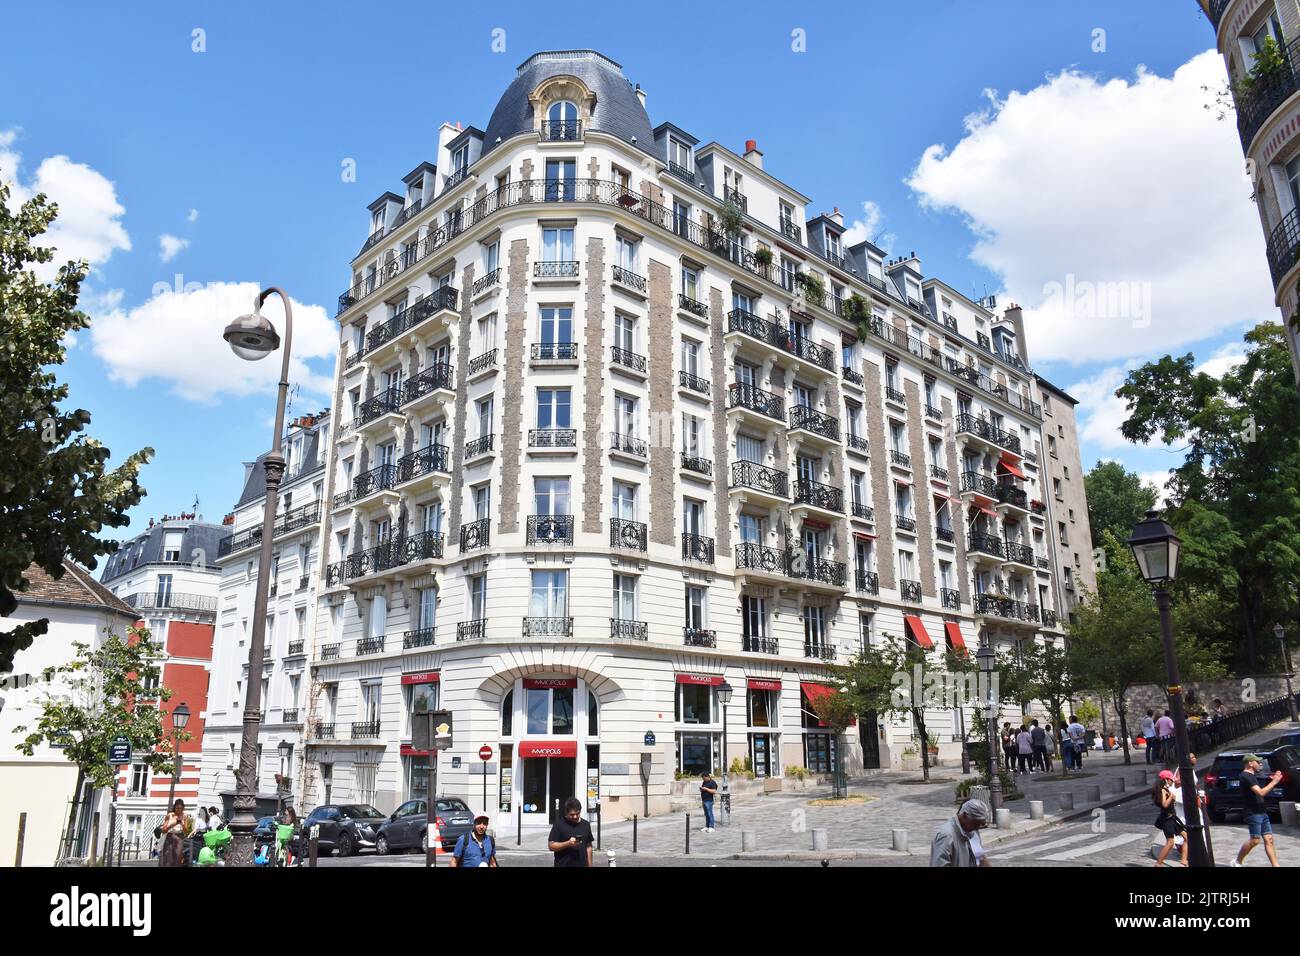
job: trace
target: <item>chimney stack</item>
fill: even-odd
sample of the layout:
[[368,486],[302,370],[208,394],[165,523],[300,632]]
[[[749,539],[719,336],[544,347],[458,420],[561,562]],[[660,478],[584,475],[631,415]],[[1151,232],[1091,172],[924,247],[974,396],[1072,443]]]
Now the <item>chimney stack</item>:
[[764,166],[762,160],[763,154],[757,148],[756,140],[751,139],[746,141],[745,146],[744,160],[760,169]]
[[841,227],[843,226],[843,216],[837,205],[835,206],[832,213],[827,217]]
[[646,105],[646,93],[638,83],[635,88],[635,92],[642,108],[645,109]]

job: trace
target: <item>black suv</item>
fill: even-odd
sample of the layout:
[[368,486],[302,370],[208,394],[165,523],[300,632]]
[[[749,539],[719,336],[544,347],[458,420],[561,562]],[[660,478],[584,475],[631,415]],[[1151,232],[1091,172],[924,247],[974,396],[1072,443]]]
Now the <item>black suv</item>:
[[314,809],[303,823],[303,833],[309,836],[311,827],[319,825],[318,847],[324,853],[335,849],[340,857],[349,856],[362,847],[374,848],[377,828],[386,821],[387,817],[374,807],[366,804],[343,804],[339,805],[323,805]]
[[1243,770],[1243,757],[1249,752],[1261,757],[1262,763],[1257,775],[1263,785],[1274,771],[1281,771],[1283,777],[1264,799],[1270,816],[1275,819],[1280,816],[1279,801],[1300,799],[1300,749],[1291,744],[1277,747],[1265,746],[1255,750],[1235,750],[1219,754],[1205,775],[1204,781],[1207,797],[1209,818],[1216,823],[1225,822],[1227,813],[1243,811],[1245,803],[1240,777]]

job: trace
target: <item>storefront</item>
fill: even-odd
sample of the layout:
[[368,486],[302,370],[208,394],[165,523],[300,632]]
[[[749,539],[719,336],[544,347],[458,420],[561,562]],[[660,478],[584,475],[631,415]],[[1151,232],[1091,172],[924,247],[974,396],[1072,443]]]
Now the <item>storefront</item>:
[[747,678],[746,705],[748,749],[751,767],[757,777],[776,777],[782,775],[779,726],[781,681],[767,678]]
[[579,678],[538,676],[518,679],[502,699],[500,747],[502,766],[498,802],[503,813],[518,809],[523,826],[544,826],[561,817],[565,800],[576,796],[591,810],[599,798],[599,706],[594,693]]
[[413,714],[437,709],[439,700],[440,674],[435,671],[402,674],[401,687],[403,701],[403,725],[400,752],[402,779],[402,800],[421,799],[427,797],[429,761],[429,751],[416,751],[411,745]]
[[838,741],[831,729],[816,713],[816,703],[824,697],[836,691],[831,686],[809,682],[801,682],[801,718],[804,748],[804,766],[813,773],[828,774],[835,770],[838,759]]
[[718,699],[717,688],[725,682],[722,676],[679,672],[675,677],[674,708],[677,771],[697,777],[706,772],[717,774],[723,772],[722,741],[723,717]]

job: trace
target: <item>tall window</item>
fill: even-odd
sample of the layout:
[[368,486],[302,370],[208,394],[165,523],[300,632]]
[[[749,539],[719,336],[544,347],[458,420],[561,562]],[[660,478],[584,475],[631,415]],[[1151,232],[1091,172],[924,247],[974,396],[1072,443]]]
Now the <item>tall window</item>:
[[161,607],[169,607],[171,603],[172,588],[173,576],[169,574],[159,574],[156,583],[156,606]]
[[767,626],[766,603],[764,598],[743,595],[742,600],[742,620],[743,636],[746,642],[766,639],[768,631]]
[[636,352],[636,318],[618,312],[615,316],[614,331],[614,346],[630,354]]
[[468,601],[469,605],[468,609],[470,620],[475,621],[484,620],[486,608],[486,574],[473,575],[469,580]]
[[616,620],[636,621],[636,577],[631,575],[615,574],[613,578],[612,615]]
[[906,449],[904,434],[904,426],[897,422],[891,421],[889,424],[891,447],[894,452],[905,453]]
[[685,603],[685,623],[686,627],[697,630],[703,630],[707,625],[707,588],[691,586],[686,588]]
[[538,388],[537,393],[537,429],[571,428],[571,421],[570,389],[562,389]]
[[850,484],[852,503],[857,506],[866,506],[868,499],[866,476],[864,472],[856,470],[852,470],[850,476]]
[[760,464],[764,462],[764,443],[762,439],[746,435],[737,435],[737,456],[740,460]]
[[576,162],[572,160],[547,160],[545,168],[545,200],[550,201],[563,201],[575,199]]
[[638,407],[638,400],[634,397],[616,393],[615,400],[615,424],[617,433],[624,436],[635,437],[637,429]]
[[633,521],[637,519],[637,503],[636,486],[630,483],[621,481],[614,481],[612,495],[612,507],[613,517],[622,520]]
[[756,515],[741,512],[739,516],[739,525],[740,539],[741,543],[757,544],[761,543],[763,536],[764,519]]
[[529,605],[529,617],[566,617],[568,612],[567,595],[568,571],[533,571],[531,575],[531,589]]
[[910,486],[900,483],[895,483],[895,513],[901,517],[912,517],[912,499]]
[[544,346],[552,346],[573,343],[572,307],[545,307],[540,310],[539,323],[539,342]]
[[827,629],[826,608],[818,606],[809,606],[804,608],[803,617],[805,643],[810,647],[820,648],[826,646],[828,633]]
[[622,236],[617,236],[616,241],[617,265],[621,268],[633,273],[637,272],[637,259],[638,243]]
[[571,514],[570,493],[570,482],[568,478],[534,478],[535,494],[535,514],[553,516]]
[[681,359],[682,369],[687,375],[699,377],[700,372],[700,366],[701,344],[697,341],[684,337],[681,342]]
[[478,437],[483,438],[492,434],[493,424],[493,399],[489,397],[476,401],[476,416],[478,431]]
[[[682,271],[682,292],[689,298],[695,300],[699,300],[701,292],[699,272],[692,268],[683,266]],[[1300,201],[1296,204],[1300,205]]]
[[703,434],[704,420],[696,416],[683,412],[682,416],[683,430],[683,453],[692,456],[699,456],[703,446]]
[[497,318],[495,313],[479,319],[477,323],[477,343],[480,354],[490,351],[496,347],[497,341]]
[[691,160],[691,148],[673,137],[669,137],[669,161],[681,170],[689,173],[692,167]]
[[557,228],[543,228],[543,253],[542,258],[544,262],[569,262],[574,261],[574,230],[570,228]]
[[703,501],[687,498],[683,502],[683,533],[688,535],[701,536],[705,534],[705,506]]

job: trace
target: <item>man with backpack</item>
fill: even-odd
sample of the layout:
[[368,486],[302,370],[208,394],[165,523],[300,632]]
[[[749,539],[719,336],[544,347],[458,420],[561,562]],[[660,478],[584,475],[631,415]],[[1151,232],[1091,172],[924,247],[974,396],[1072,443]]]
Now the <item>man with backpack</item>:
[[486,833],[489,819],[485,814],[475,817],[473,829],[459,838],[454,848],[451,863],[452,868],[498,867],[495,852],[495,844],[493,838]]

